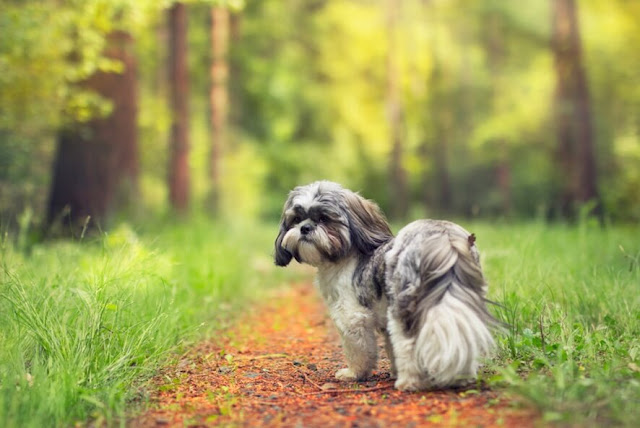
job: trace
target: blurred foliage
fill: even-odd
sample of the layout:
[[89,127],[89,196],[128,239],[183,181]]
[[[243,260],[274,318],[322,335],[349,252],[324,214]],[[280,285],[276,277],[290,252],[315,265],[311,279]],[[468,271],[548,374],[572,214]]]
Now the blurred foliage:
[[[365,0],[285,0],[206,1],[188,0],[192,140],[191,145],[192,193],[198,210],[208,193],[210,21],[208,10],[213,4],[229,6],[232,11],[230,46],[230,136],[222,160],[222,216],[277,217],[287,191],[295,185],[322,178],[337,180],[376,200],[389,212],[389,163],[391,146],[386,94],[389,47],[384,2]],[[559,179],[553,160],[557,143],[552,119],[555,73],[550,48],[550,0],[524,3],[493,0],[401,0],[395,49],[400,75],[404,144],[403,165],[408,174],[413,215],[551,216]],[[117,70],[120,65],[101,57],[106,33],[117,28],[126,30],[135,37],[140,89],[141,204],[145,213],[166,211],[167,142],[171,119],[167,99],[167,33],[164,13],[173,1],[120,0],[6,1],[0,2],[0,166],[0,217],[9,222],[28,207],[33,207],[35,220],[41,217],[49,181],[53,134],[67,120],[83,120],[109,112],[109,104],[73,85],[98,70]],[[639,3],[625,0],[577,1],[594,122],[600,189],[608,216],[615,221],[640,220],[640,52]],[[445,144],[452,192],[450,212],[441,212],[437,197],[439,189],[437,150]],[[500,188],[497,171],[503,165],[509,166],[508,189]]]
[[0,2],[0,32],[4,35],[0,39],[0,215],[5,222],[10,222],[23,210],[33,206],[42,218],[49,183],[56,130],[70,122],[84,122],[94,117],[109,114],[111,107],[108,102],[97,95],[82,89],[78,84],[97,71],[119,71],[122,65],[103,56],[106,34],[117,29],[125,29],[134,33],[148,31],[154,11],[161,11],[157,2],[150,0],[132,2],[124,0],[4,1]]

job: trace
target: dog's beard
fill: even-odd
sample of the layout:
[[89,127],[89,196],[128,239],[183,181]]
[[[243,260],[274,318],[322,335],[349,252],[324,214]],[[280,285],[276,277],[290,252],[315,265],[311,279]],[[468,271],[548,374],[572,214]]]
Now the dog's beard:
[[341,254],[345,244],[330,231],[319,225],[311,233],[304,235],[300,232],[300,228],[296,227],[288,231],[285,235],[282,241],[282,247],[291,253],[298,262],[307,264],[316,267],[327,261],[335,261]]

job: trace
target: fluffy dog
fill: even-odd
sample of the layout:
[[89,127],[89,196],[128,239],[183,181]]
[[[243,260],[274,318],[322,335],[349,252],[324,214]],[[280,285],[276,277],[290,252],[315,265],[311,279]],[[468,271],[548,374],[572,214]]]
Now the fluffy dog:
[[487,355],[493,345],[491,327],[496,321],[486,309],[487,285],[483,276],[473,235],[451,221],[421,220],[409,224],[394,237],[383,214],[376,204],[333,182],[320,181],[292,189],[284,206],[279,233],[275,242],[275,263],[280,266],[287,266],[293,258],[317,268],[316,284],[329,309],[330,315],[341,336],[347,367],[337,371],[336,378],[342,380],[361,380],[370,376],[377,363],[376,330],[384,336],[388,356],[391,362],[391,376],[396,378],[395,387],[401,390],[423,390],[461,385],[475,379],[480,359]]

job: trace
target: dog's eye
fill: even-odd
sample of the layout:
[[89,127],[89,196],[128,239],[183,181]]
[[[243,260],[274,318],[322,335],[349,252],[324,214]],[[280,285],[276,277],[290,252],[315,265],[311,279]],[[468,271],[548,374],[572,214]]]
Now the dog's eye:
[[331,219],[327,216],[323,214],[324,215],[320,215],[319,220],[320,222],[325,223],[329,222],[330,220]]
[[296,224],[300,222],[302,220],[300,216],[295,216],[292,220],[292,224]]

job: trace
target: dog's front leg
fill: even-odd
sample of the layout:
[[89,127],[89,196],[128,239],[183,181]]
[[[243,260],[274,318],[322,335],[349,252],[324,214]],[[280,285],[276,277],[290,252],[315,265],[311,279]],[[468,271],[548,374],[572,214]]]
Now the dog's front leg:
[[347,313],[347,311],[339,313],[334,320],[341,336],[343,349],[346,361],[348,367],[337,371],[335,375],[337,379],[346,381],[361,380],[365,379],[370,376],[377,363],[377,345],[375,333],[373,314],[358,312]]

